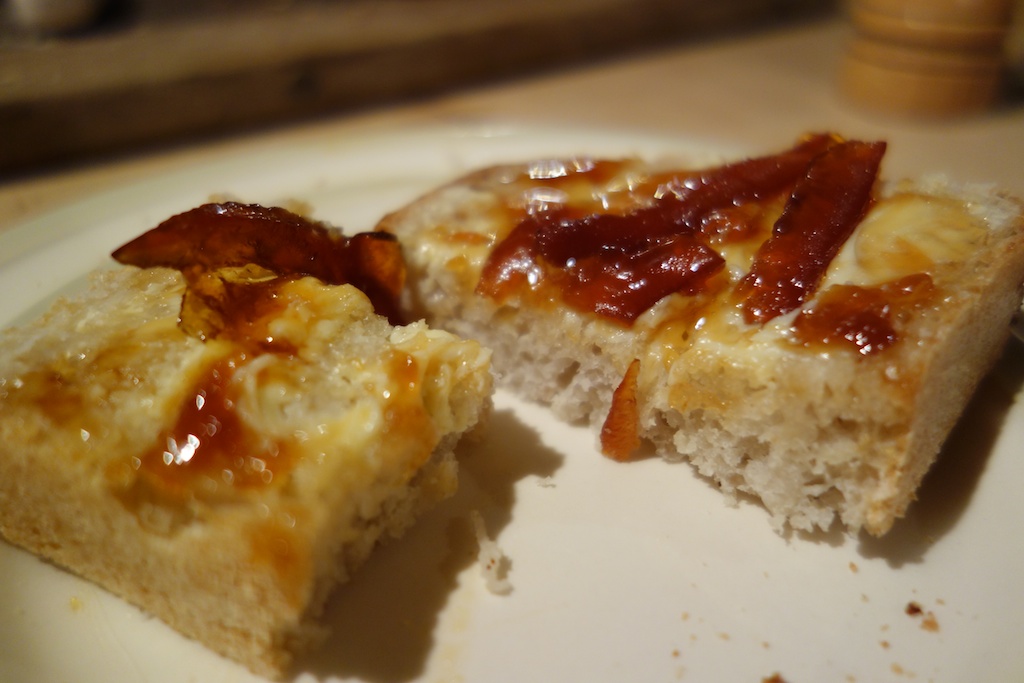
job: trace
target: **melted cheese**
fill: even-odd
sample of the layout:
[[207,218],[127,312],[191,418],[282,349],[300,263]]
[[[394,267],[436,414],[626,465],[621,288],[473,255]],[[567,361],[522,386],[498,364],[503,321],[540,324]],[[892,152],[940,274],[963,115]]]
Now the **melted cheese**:
[[[299,489],[334,496],[380,487],[406,485],[446,434],[462,432],[475,423],[490,393],[489,354],[478,345],[419,324],[395,328],[375,314],[367,297],[350,285],[329,286],[309,277],[287,283],[276,295],[283,306],[274,309],[268,322],[252,321],[282,342],[289,352],[256,353],[232,341],[215,339],[203,342],[182,333],[175,323],[183,287],[180,276],[165,270],[125,268],[102,276],[82,298],[60,303],[42,325],[9,331],[0,346],[0,404],[11,439],[43,440],[53,452],[101,472],[107,485],[141,516],[151,504],[172,507],[222,501],[253,495],[294,495]],[[190,449],[180,457],[161,458],[161,452],[172,437]],[[179,414],[202,412],[205,401],[207,417],[191,418],[186,432],[178,434]],[[73,419],[64,419],[66,406],[73,407]],[[223,424],[231,433],[215,433]],[[211,399],[210,388],[223,398]]]
[[848,284],[872,286],[895,280],[907,274],[932,272],[939,265],[963,259],[983,242],[987,232],[983,222],[969,214],[961,202],[947,198],[908,193],[902,193],[884,199],[876,204],[831,264],[821,288],[834,284]]
[[[750,229],[713,240],[711,245],[726,261],[725,268],[701,294],[666,296],[632,323],[635,342],[620,351],[623,367],[638,355],[653,358],[664,368],[685,354],[741,352],[756,355],[793,350],[792,324],[801,311],[813,306],[819,293],[838,283],[873,288],[920,272],[929,275],[941,289],[948,263],[961,261],[986,239],[988,225],[963,202],[942,196],[900,189],[876,201],[867,215],[833,260],[814,296],[797,309],[759,326],[745,323],[733,290],[750,269],[753,257],[783,209],[784,196],[765,202],[759,212],[751,212]],[[670,190],[675,172],[647,167],[635,160],[609,161],[544,162],[505,171],[498,181],[485,180],[468,188],[457,184],[447,189],[449,205],[459,207],[454,216],[421,216],[435,227],[427,233],[427,246],[421,247],[428,258],[447,264],[448,274],[456,274],[467,292],[475,285],[488,254],[528,213],[562,207],[579,216],[595,212],[625,213],[650,204],[653,198]],[[560,306],[555,296],[541,296],[539,292],[522,292],[518,305]],[[452,230],[461,236],[480,233],[486,240],[446,239]],[[608,334],[618,336],[616,323],[594,322]]]

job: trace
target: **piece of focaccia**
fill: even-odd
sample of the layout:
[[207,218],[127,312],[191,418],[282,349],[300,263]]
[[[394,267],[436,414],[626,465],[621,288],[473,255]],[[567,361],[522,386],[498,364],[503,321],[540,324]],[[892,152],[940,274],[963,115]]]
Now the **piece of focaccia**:
[[486,417],[492,392],[488,352],[476,343],[417,324],[396,327],[374,309],[393,314],[404,271],[395,242],[370,235],[346,237],[282,210],[228,204],[207,205],[175,217],[115,252],[125,265],[95,274],[87,291],[56,303],[42,318],[0,335],[0,531],[7,540],[95,582],[147,610],[190,637],[266,676],[282,676],[295,656],[324,635],[316,620],[331,587],[349,577],[380,538],[399,535],[427,507],[453,493],[458,479],[453,445]]
[[499,381],[530,398],[550,405],[559,417],[599,425],[601,450],[615,459],[627,460],[651,445],[668,460],[686,459],[730,496],[747,493],[760,499],[778,530],[829,528],[837,517],[849,529],[883,535],[906,508],[977,383],[1002,349],[1024,277],[1024,234],[1020,202],[986,190],[954,187],[941,181],[884,183],[877,178],[886,145],[811,134],[786,151],[709,168],[655,165],[635,159],[568,158],[498,166],[477,171],[432,192],[382,219],[377,229],[397,235],[405,250],[412,290],[409,304],[431,323],[491,346]]

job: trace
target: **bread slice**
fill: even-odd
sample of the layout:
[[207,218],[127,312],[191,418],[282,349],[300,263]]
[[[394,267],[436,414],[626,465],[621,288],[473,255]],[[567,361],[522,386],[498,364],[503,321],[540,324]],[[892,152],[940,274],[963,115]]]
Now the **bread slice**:
[[287,277],[263,271],[250,283],[251,269],[203,271],[223,286],[239,286],[219,314],[239,309],[239,319],[198,335],[178,321],[195,314],[181,308],[190,275],[173,268],[120,266],[93,274],[88,290],[57,302],[42,318],[0,335],[0,531],[5,539],[99,584],[163,620],[182,633],[268,677],[284,676],[294,657],[324,636],[316,620],[331,587],[347,579],[380,539],[398,536],[428,507],[453,493],[457,485],[456,442],[486,419],[492,390],[488,350],[420,323],[393,327],[358,288],[293,273]]
[[552,158],[483,169],[451,182],[385,217],[377,228],[396,235],[405,249],[411,287],[407,305],[432,324],[491,346],[500,382],[524,396],[548,405],[564,420],[591,422],[607,455],[626,460],[651,447],[667,460],[687,460],[732,498],[748,494],[762,501],[778,531],[828,529],[837,518],[848,530],[883,535],[904,512],[966,402],[1004,345],[1011,315],[1020,306],[1024,263],[1024,223],[1019,202],[989,189],[960,187],[939,179],[888,183],[877,178],[885,146],[814,134],[784,152],[708,168],[633,159]]

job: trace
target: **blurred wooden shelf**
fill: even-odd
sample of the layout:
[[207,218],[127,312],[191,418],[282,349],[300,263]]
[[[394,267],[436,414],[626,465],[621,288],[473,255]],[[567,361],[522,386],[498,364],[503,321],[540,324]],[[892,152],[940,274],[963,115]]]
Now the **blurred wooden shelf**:
[[529,0],[350,0],[335,2],[319,0],[275,1],[249,4],[242,13],[236,4],[192,2],[188,12],[120,20],[69,36],[40,38],[9,31],[0,35],[0,169],[5,172],[148,144],[365,107],[594,59],[604,59],[634,49],[676,41],[700,39],[821,13],[828,4],[817,0]]

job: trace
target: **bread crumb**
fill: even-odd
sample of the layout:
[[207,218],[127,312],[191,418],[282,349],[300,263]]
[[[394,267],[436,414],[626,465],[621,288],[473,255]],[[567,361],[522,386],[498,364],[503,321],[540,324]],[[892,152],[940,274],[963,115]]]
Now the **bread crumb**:
[[933,612],[929,611],[926,614],[921,624],[921,629],[931,632],[937,632],[941,629]]
[[81,611],[84,607],[84,603],[80,598],[76,596],[72,596],[69,601],[69,606],[71,611],[76,613]]
[[483,519],[478,511],[472,510],[470,515],[478,545],[478,562],[488,591],[497,595],[506,595],[512,592],[512,586],[507,577],[510,562],[498,545],[488,536]]
[[537,478],[537,485],[542,488],[554,488],[556,485],[552,477],[548,476]]
[[850,571],[854,573],[858,573],[859,572],[859,568],[857,564],[851,561],[850,563],[849,561],[849,567]]
[[891,645],[890,645],[889,641],[885,640],[880,640],[880,644],[883,649],[889,649]]
[[917,602],[912,601],[907,604],[905,610],[906,614],[913,617],[922,616],[921,629],[931,632],[936,632],[940,631],[938,622],[933,611],[925,611]]
[[785,679],[778,673],[775,673],[770,676],[762,679],[762,683],[786,683]]

